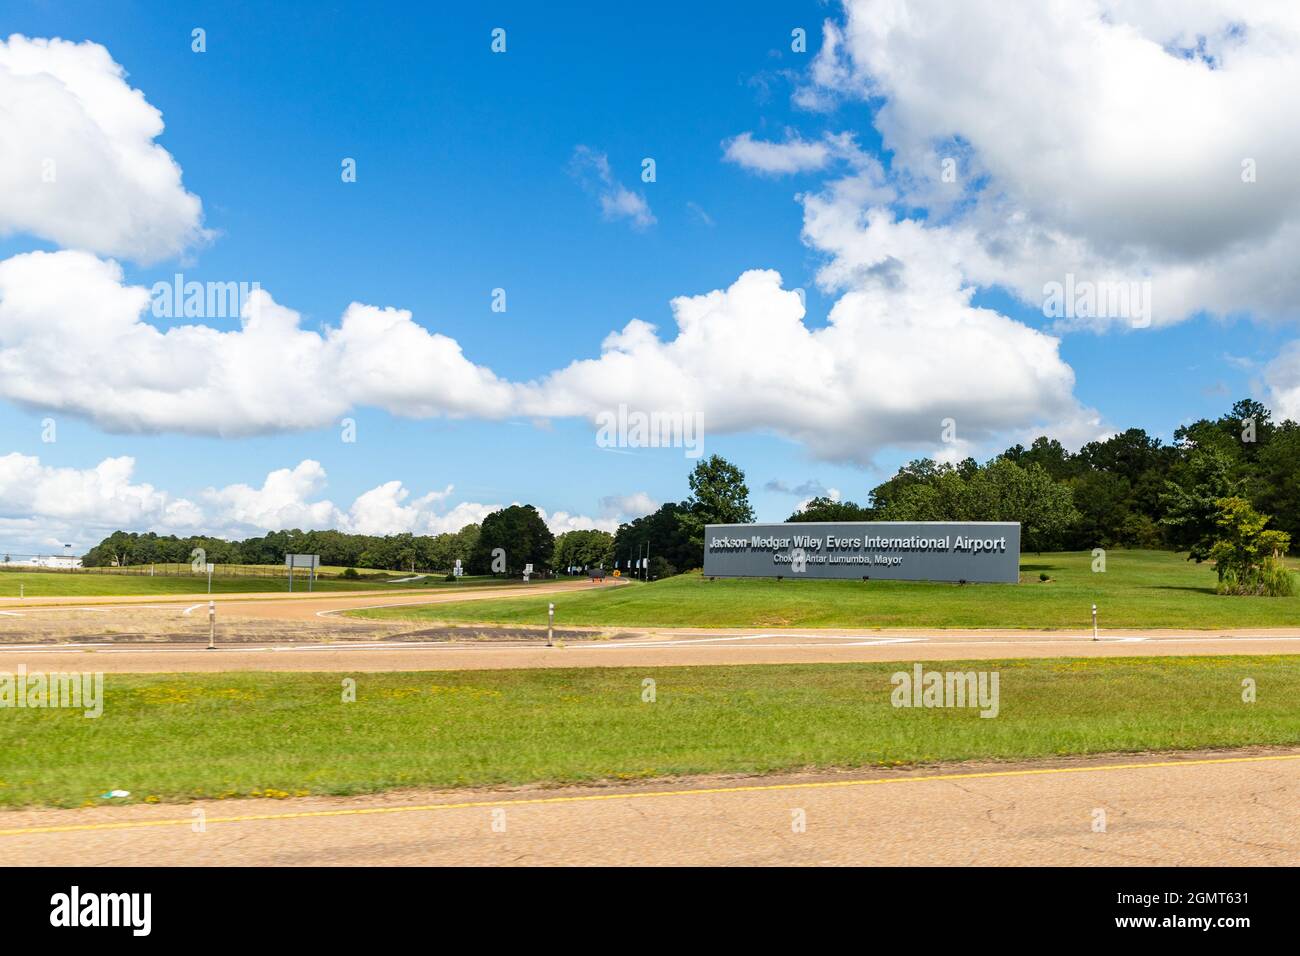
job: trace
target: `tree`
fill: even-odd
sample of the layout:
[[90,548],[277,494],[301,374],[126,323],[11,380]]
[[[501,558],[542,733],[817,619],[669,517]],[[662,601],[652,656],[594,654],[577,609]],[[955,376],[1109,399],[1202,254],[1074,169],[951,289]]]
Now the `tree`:
[[586,568],[603,568],[612,565],[612,557],[614,544],[614,536],[605,531],[592,529],[567,531],[556,538],[553,562],[557,569],[575,568],[580,571]]
[[1218,532],[1219,499],[1235,496],[1242,483],[1231,476],[1232,462],[1229,456],[1216,446],[1206,449],[1197,448],[1190,454],[1183,482],[1166,481],[1166,493],[1161,498],[1166,513],[1161,522],[1171,530],[1170,537],[1176,548],[1189,550],[1189,559],[1200,563],[1208,558]]
[[682,518],[688,538],[702,562],[705,525],[746,523],[754,521],[754,514],[748,498],[749,492],[743,472],[738,467],[715,454],[697,463],[687,479],[692,495],[685,503],[686,513]]
[[1266,445],[1261,448],[1256,459],[1254,479],[1251,483],[1251,502],[1257,510],[1274,516],[1273,526],[1289,533],[1293,542],[1300,541],[1300,425],[1289,421],[1272,430]]
[[930,458],[913,460],[901,468],[896,475],[872,490],[871,495],[872,505],[877,513],[883,513],[907,488],[918,485],[928,485],[945,469],[952,469],[949,465],[940,466]]
[[1264,529],[1270,517],[1259,514],[1246,499],[1234,496],[1219,499],[1216,503],[1216,539],[1209,550],[1209,557],[1215,561],[1220,593],[1278,596],[1289,596],[1294,589],[1290,571],[1281,563],[1280,556],[1290,547],[1290,536],[1284,532]]
[[[702,549],[697,549],[691,542],[687,528],[688,513],[685,504],[668,502],[651,514],[620,525],[614,537],[612,558],[617,568],[630,568],[630,563],[647,554],[651,557],[651,565],[661,577],[667,576],[699,567],[702,563]],[[661,566],[656,563],[655,558],[662,558],[665,564]]]
[[513,505],[486,516],[481,524],[474,562],[476,567],[491,570],[495,551],[504,552],[504,570],[507,575],[520,574],[527,564],[532,564],[536,573],[550,568],[555,544],[554,536],[533,505]]
[[1022,548],[1039,551],[1054,546],[1067,528],[1078,520],[1072,493],[1067,485],[1053,481],[1048,473],[1036,463],[1024,469],[1008,458],[997,458],[983,466],[955,468],[947,465],[912,469],[917,478],[897,486],[885,496],[889,504],[877,510],[879,519],[895,521],[1015,521],[1021,524]]
[[798,522],[869,521],[873,515],[873,509],[857,505],[851,501],[837,501],[827,497],[814,497],[804,504],[802,508],[790,516],[787,521]]

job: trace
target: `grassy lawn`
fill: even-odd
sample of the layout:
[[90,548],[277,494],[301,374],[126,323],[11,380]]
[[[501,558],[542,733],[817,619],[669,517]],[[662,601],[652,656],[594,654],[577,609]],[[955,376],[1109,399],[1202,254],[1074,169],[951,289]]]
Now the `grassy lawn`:
[[[1093,573],[1091,552],[1022,555],[1020,585],[961,585],[922,582],[731,579],[709,581],[695,574],[621,588],[594,586],[590,591],[549,597],[531,597],[354,612],[362,616],[429,620],[545,624],[548,601],[555,601],[557,622],[566,625],[744,627],[1090,627],[1091,603],[1097,603],[1102,627],[1169,627],[1216,628],[1260,626],[1300,626],[1300,598],[1252,598],[1215,595],[1216,573],[1208,564],[1198,565],[1168,551],[1108,551],[1105,573]],[[1040,583],[1039,574],[1046,573],[1052,580]]]
[[[631,779],[714,772],[754,773],[805,768],[861,767],[976,758],[1013,759],[1056,755],[1300,743],[1300,669],[1295,658],[1277,656],[930,662],[927,669],[995,671],[999,675],[1000,714],[984,720],[975,709],[893,708],[890,676],[910,663],[538,670],[356,674],[356,702],[341,702],[342,673],[165,675],[105,675],[104,715],[86,720],[78,710],[0,710],[0,806],[101,804],[100,794],[112,789],[130,790],[132,802],[210,797],[354,794],[411,786],[454,787]],[[1242,703],[1241,681],[1256,680],[1258,703]],[[657,700],[643,703],[643,679],[654,678]]]
[[[0,598],[18,598],[21,590],[25,597],[71,597],[187,594],[204,593],[207,588],[207,576],[145,575],[85,572],[25,571],[0,570]],[[317,578],[312,592],[331,592],[361,590],[448,588],[522,583],[489,576],[462,579],[459,583],[447,583],[440,574],[409,582],[394,583],[412,575],[394,572],[387,576],[357,580]],[[262,592],[288,592],[288,578],[283,574],[277,576],[213,576],[211,591],[215,594]],[[306,593],[307,581],[301,576],[295,579],[294,593]]]

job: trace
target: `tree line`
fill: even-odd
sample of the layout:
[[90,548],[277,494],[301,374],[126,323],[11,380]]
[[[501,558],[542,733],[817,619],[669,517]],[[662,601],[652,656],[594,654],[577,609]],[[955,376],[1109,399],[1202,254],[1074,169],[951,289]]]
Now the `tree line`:
[[[1243,400],[1218,419],[1203,419],[1178,428],[1171,444],[1134,427],[1072,453],[1047,436],[1010,448],[982,465],[971,458],[952,465],[927,458],[912,461],[867,494],[866,503],[813,497],[787,521],[1019,521],[1024,551],[1133,547],[1185,550],[1195,560],[1206,560],[1225,535],[1250,532],[1250,546],[1283,551],[1300,538],[1300,425],[1293,421],[1274,422],[1271,411],[1257,401]],[[570,531],[555,537],[533,505],[510,505],[452,534],[372,536],[332,531],[279,531],[241,541],[116,532],[88,551],[82,563],[91,566],[191,561],[193,548],[204,548],[208,561],[236,564],[283,564],[285,553],[318,553],[325,565],[408,571],[449,571],[459,558],[467,574],[518,574],[530,563],[536,572],[618,568],[660,578],[701,566],[705,525],[754,521],[744,472],[715,454],[696,463],[688,478],[690,494],[683,501],[665,503],[652,513],[620,525],[613,535],[597,530]]]
[[450,573],[458,559],[465,574],[520,574],[528,563],[540,574],[554,569],[582,571],[588,568],[612,567],[613,535],[601,530],[574,530],[555,537],[533,505],[516,505],[488,514],[481,523],[471,523],[458,531],[431,535],[410,534],[368,535],[331,531],[282,530],[240,540],[115,531],[85,553],[82,562],[85,567],[102,567],[192,563],[197,548],[208,563],[243,565],[283,565],[287,553],[318,554],[322,565],[359,569]]
[[1202,419],[1178,428],[1169,444],[1134,427],[1071,453],[1056,440],[1040,436],[1027,448],[1018,443],[982,466],[970,458],[951,466],[927,458],[912,461],[870,492],[868,505],[817,497],[788,519],[794,521],[843,520],[1013,520],[1022,522],[1022,548],[1033,551],[1131,547],[1187,551],[1194,560],[1205,560],[1219,533],[1218,522],[1224,500],[1238,497],[1267,519],[1269,528],[1300,541],[1300,425],[1293,421],[1274,422],[1271,410],[1255,400],[1242,400],[1217,419]]

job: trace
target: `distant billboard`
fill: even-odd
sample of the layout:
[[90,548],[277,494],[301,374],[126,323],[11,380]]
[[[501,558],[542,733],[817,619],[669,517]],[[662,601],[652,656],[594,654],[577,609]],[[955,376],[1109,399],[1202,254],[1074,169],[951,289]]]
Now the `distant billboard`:
[[787,523],[706,525],[703,574],[720,577],[779,577],[825,579],[870,579],[995,583],[1017,583],[1019,578],[1020,524],[1013,522],[791,522]]

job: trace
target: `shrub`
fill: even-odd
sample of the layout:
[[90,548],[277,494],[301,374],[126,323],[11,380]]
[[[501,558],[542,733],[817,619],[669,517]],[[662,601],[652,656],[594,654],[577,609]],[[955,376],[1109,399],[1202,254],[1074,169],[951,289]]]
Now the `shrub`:
[[1234,569],[1225,569],[1217,588],[1218,594],[1233,595],[1287,597],[1294,595],[1294,576],[1281,560],[1270,556],[1260,564],[1243,575]]
[[1260,596],[1290,596],[1294,589],[1293,578],[1280,559],[1290,546],[1290,534],[1275,530],[1264,530],[1270,516],[1258,514],[1246,499],[1234,496],[1216,500],[1218,537],[1209,550],[1209,556],[1215,561],[1219,579],[1217,592],[1221,594]]
[[352,567],[347,567],[342,573],[341,577],[345,579],[354,580],[359,578],[360,576],[357,570]]

